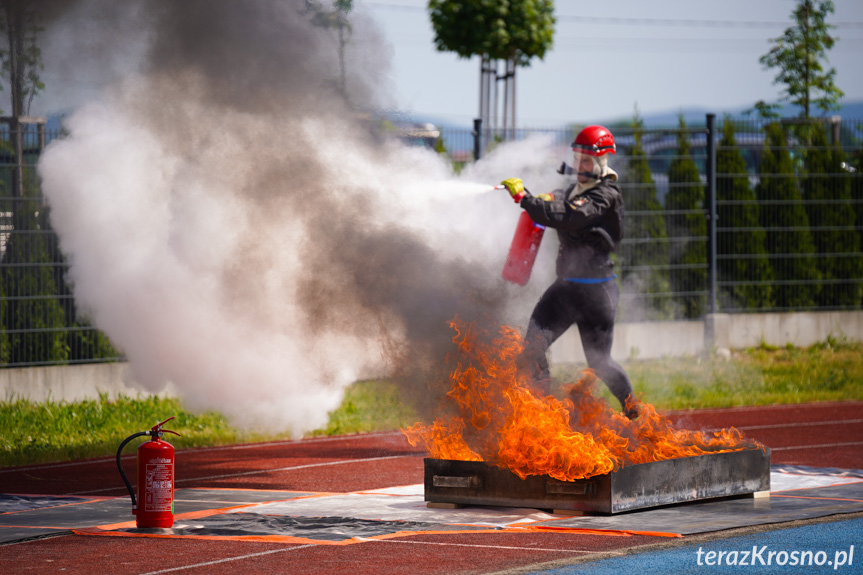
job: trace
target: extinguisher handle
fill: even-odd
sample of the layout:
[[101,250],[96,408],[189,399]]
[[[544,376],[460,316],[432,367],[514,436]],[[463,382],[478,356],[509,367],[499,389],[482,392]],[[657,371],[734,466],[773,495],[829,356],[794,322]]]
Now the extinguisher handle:
[[176,418],[176,416],[173,416],[155,425],[151,429],[147,434],[153,437],[161,437],[165,433],[170,433],[175,435],[180,436],[180,434],[172,430],[162,429],[162,426],[166,423]]
[[173,416],[157,424],[151,428],[151,432],[156,432],[160,431],[163,425],[169,421],[170,421],[176,418],[176,416]]

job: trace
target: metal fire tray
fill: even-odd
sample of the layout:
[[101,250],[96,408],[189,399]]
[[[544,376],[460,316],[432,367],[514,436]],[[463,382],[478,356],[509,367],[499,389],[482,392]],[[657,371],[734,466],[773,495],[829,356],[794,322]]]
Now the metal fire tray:
[[568,482],[545,476],[532,476],[522,479],[510,471],[484,462],[448,460],[425,458],[424,499],[433,507],[441,504],[521,507],[608,514],[705,499],[734,496],[767,494],[770,488],[770,451],[766,448],[701,455],[625,466],[608,474]]

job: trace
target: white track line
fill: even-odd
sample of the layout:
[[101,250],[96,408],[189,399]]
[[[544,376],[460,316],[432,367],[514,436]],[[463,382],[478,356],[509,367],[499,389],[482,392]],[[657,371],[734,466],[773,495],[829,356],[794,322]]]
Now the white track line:
[[174,572],[201,567],[219,564],[246,559],[280,553],[312,547],[317,547],[317,545],[310,544],[306,545],[283,548],[233,557],[188,565],[184,566],[165,569],[144,573],[139,575],[156,575],[164,573]]
[[[365,542],[388,543],[395,543],[421,545],[433,545],[463,547],[494,549],[524,550],[531,551],[558,552],[587,553],[596,553],[601,552],[596,550],[544,548],[513,546],[488,545],[467,544],[405,540],[385,539],[386,540],[373,539],[369,539],[359,537],[355,538]],[[620,555],[626,554],[622,552],[606,551],[601,551],[605,553]]]
[[861,446],[863,442],[845,442],[843,443],[822,444],[816,445],[792,446],[774,447],[770,448],[771,452],[792,450],[811,449],[829,448],[838,447]]
[[[278,472],[329,466],[378,461],[410,457],[421,457],[421,453],[416,455],[405,455],[389,456],[360,459],[342,460],[322,463],[310,464],[269,469],[263,469],[225,474],[179,479],[175,480],[175,484],[198,481],[229,478],[245,476],[266,474]],[[121,489],[123,486],[116,487],[74,492],[67,495],[79,495],[110,491]]]
[[830,425],[853,424],[863,423],[863,419],[850,419],[848,420],[842,420],[822,421],[797,423],[775,424],[756,425],[746,426],[733,426],[740,430],[778,429],[788,427],[821,426]]
[[393,431],[389,432],[380,432],[338,436],[317,437],[295,440],[285,440],[262,443],[255,443],[197,448],[188,448],[177,450],[178,454],[184,451],[194,451],[196,452],[207,451],[237,450],[286,445],[306,445],[312,443],[321,443],[361,439],[372,439],[380,437],[393,436],[398,436],[402,435],[402,431]]
[[[432,545],[492,549],[501,549],[527,551],[591,554],[599,552],[595,550],[543,548],[516,546],[484,545],[402,540],[381,540],[358,537],[356,539],[369,543],[396,543],[422,545]],[[143,573],[139,575],[157,575],[230,562],[269,555],[283,552],[318,547],[314,544],[304,545],[272,550],[239,556],[154,571]],[[607,551],[603,553],[619,555],[625,555],[623,552]]]
[[400,455],[358,459],[342,460],[329,462],[286,467],[271,469],[266,469],[209,476],[183,479],[177,480],[176,483],[181,483],[191,481],[195,481],[217,479],[228,478],[277,472],[328,466],[387,460],[411,457],[409,458],[422,457],[422,454],[414,455]]
[[[299,440],[287,440],[274,442],[245,444],[199,448],[192,448],[178,449],[175,453],[211,451],[225,451],[249,449],[264,447],[291,445],[306,445],[310,443],[317,443],[381,437],[393,435],[402,435],[398,432],[385,432],[365,434],[358,434],[354,436],[341,436],[314,438]],[[79,461],[55,463],[0,469],[0,474],[13,472],[59,468],[106,463],[116,461],[116,456]],[[135,453],[122,456],[122,460],[130,460],[136,458]]]
[[[115,457],[105,458],[89,460],[69,462],[17,467],[0,469],[0,474],[27,471],[31,471],[79,466],[104,463],[108,462],[115,461]],[[133,454],[131,455],[123,456],[121,460],[129,460],[137,457]]]
[[784,404],[774,405],[744,406],[717,408],[712,408],[685,410],[678,410],[670,411],[669,414],[676,417],[693,415],[697,414],[724,413],[736,413],[756,411],[781,411],[798,408],[814,408],[827,409],[835,407],[841,407],[858,406],[863,402],[859,401],[834,401],[832,402],[820,402],[804,404]]

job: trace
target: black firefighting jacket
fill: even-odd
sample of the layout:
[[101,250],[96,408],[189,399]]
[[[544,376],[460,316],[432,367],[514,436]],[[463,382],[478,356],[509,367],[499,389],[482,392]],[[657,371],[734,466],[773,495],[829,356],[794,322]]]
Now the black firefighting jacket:
[[579,195],[574,194],[575,184],[541,196],[525,195],[520,204],[534,222],[557,230],[560,244],[556,265],[557,277],[570,279],[589,278],[605,278],[613,275],[613,264],[609,254],[614,251],[623,237],[624,202],[620,191],[613,177],[606,177],[594,187]]

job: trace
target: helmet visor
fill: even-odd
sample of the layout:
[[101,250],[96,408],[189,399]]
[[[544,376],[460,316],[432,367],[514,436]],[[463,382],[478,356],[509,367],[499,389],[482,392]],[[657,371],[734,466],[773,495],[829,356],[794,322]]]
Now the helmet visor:
[[593,150],[583,148],[579,146],[573,147],[573,169],[577,174],[579,181],[584,182],[591,179],[599,179],[602,174],[602,167],[599,158],[595,156]]

